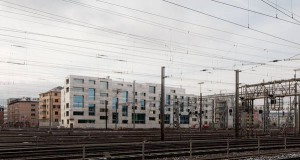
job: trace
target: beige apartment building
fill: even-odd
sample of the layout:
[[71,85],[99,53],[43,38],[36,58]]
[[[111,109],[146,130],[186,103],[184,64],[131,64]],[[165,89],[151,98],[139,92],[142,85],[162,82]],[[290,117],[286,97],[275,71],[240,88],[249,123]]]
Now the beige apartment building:
[[11,127],[37,127],[38,125],[38,99],[25,98],[21,98],[19,99],[15,99],[13,100],[8,102],[7,115],[8,121],[8,125]]
[[[39,94],[39,127],[51,127],[58,127],[61,119],[61,107],[61,91],[63,87],[58,86],[44,93]],[[51,120],[51,124],[50,122]]]

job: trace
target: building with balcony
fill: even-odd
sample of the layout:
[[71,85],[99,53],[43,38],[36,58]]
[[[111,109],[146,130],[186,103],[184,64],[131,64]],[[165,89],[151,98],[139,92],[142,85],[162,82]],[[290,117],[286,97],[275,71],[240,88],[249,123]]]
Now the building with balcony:
[[[61,91],[61,117],[60,126],[68,128],[109,128],[113,129],[126,128],[160,128],[160,101],[161,85],[152,83],[138,83],[119,81],[115,81],[108,78],[104,78],[80,76],[71,75],[71,76],[66,77],[64,87]],[[199,128],[200,115],[199,96],[191,94],[186,94],[184,88],[165,87],[165,127],[173,128],[177,127],[186,128]],[[208,103],[212,103],[203,107],[202,123],[207,125],[211,124],[213,120],[212,101],[213,97],[208,97]]]
[[38,125],[38,99],[33,99],[26,97],[24,98],[18,98],[8,99],[7,113],[7,120],[8,126],[13,127],[37,127]]
[[58,86],[46,92],[39,94],[39,116],[38,114],[39,120],[39,127],[51,127],[55,127],[59,126],[59,122],[61,121],[61,93],[62,87]]

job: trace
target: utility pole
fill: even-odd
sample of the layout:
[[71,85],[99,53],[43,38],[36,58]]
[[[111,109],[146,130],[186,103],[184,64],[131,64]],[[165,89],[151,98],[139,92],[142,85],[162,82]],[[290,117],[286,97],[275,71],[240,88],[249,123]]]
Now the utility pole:
[[295,72],[295,76],[294,74],[295,82],[295,87],[294,85],[295,89],[294,92],[295,90],[294,105],[295,105],[294,108],[295,119],[295,123],[294,134],[297,135],[298,129],[298,117],[299,119],[297,112],[297,101],[298,103],[297,98],[297,94],[296,96],[297,92],[297,88],[296,75],[296,69]]
[[50,111],[49,124],[49,129],[51,132],[52,128],[52,93],[50,90]]
[[215,101],[216,95],[215,95],[212,100],[212,127],[214,131],[215,128]]
[[279,115],[280,107],[280,98],[279,96],[278,108],[277,115],[278,119],[278,123],[277,121],[278,125],[277,126],[279,130],[280,128],[280,113]]
[[119,100],[117,97],[116,101],[116,105],[115,116],[115,129],[117,129],[117,125],[119,116],[118,113]]
[[200,86],[200,100],[199,98],[200,101],[199,106],[200,104],[199,111],[199,132],[201,132],[202,128],[202,108],[203,110],[202,101],[202,95],[201,84],[204,84],[204,82],[201,82],[197,84],[201,85]]
[[105,126],[106,131],[107,130],[108,124],[108,117],[107,113],[108,115],[107,108],[108,102],[109,101],[105,100],[105,116],[106,118],[105,123],[106,121]]
[[264,97],[264,101],[263,114],[263,125],[264,133],[266,133],[266,127],[267,129],[266,124],[266,103],[267,99],[265,98]]
[[133,99],[132,103],[133,111],[133,117],[131,118],[134,118],[133,123],[133,128],[135,128],[135,108],[136,110],[135,105],[136,105],[135,98],[135,79],[133,82]]
[[236,91],[235,96],[235,137],[238,138],[239,136],[239,106],[238,108],[239,104],[239,72],[242,72],[239,70],[235,70],[236,74],[236,88],[234,89],[236,89],[235,93]]
[[161,69],[161,97],[160,112],[161,124],[160,122],[161,128],[161,141],[164,141],[164,135],[165,137],[164,133],[165,135],[164,131],[165,133],[164,126],[164,117],[165,101],[165,77],[166,79],[165,74],[165,69],[164,65]]

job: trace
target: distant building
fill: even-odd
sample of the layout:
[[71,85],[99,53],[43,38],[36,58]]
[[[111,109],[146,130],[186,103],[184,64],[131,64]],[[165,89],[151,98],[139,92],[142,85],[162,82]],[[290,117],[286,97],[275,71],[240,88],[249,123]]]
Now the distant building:
[[1,128],[4,124],[4,106],[0,106],[0,126]]
[[213,94],[215,95],[211,95],[203,96],[203,100],[202,105],[203,103],[203,110],[202,108],[203,113],[202,118],[203,116],[203,125],[210,128],[221,129],[232,129],[234,126],[234,95],[232,94]]
[[11,127],[37,127],[38,125],[38,99],[24,98],[16,98],[12,99],[8,99],[7,115],[8,126],[9,125]]
[[39,127],[49,127],[50,125],[50,116],[51,118],[51,125],[52,127],[56,127],[59,126],[59,123],[61,119],[61,93],[62,87],[58,86],[58,87],[52,89],[44,93],[39,94]]
[[[68,128],[107,128],[111,128],[115,129],[120,128],[160,128],[160,102],[161,84],[146,83],[136,83],[133,88],[133,82],[114,81],[108,78],[103,78],[79,76],[68,76],[65,80],[64,88],[61,92],[61,126]],[[170,128],[176,127],[187,128],[199,128],[199,110],[199,96],[185,93],[185,89],[181,88],[165,87],[166,100],[165,109],[165,127]],[[227,102],[223,97],[223,102],[226,101],[226,106],[219,106],[218,113],[222,116],[211,116],[216,113],[219,101],[215,101],[216,104],[211,103],[216,96],[210,96],[207,100],[207,105],[203,109],[203,115],[202,119],[203,125],[209,125],[213,121],[220,126],[227,127],[232,127],[233,123],[232,106],[230,101]],[[229,125],[221,124],[219,123],[224,123],[224,118]],[[133,102],[135,102],[135,107],[133,107]],[[212,108],[213,106],[216,106],[213,111]],[[132,91],[135,87],[135,92]]]

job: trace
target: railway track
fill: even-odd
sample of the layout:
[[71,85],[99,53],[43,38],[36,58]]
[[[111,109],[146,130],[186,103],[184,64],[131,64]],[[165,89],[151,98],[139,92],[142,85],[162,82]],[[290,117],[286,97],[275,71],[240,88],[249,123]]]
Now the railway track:
[[[253,139],[237,140],[233,139],[229,140],[229,147],[227,147],[228,141],[227,139],[221,139],[219,140],[204,140],[182,141],[151,142],[124,143],[104,144],[67,145],[61,146],[32,147],[12,148],[0,149],[0,157],[4,159],[72,159],[76,159],[84,157],[89,158],[95,158],[104,157],[105,153],[108,153],[112,159],[141,159],[141,157],[147,158],[154,158],[176,156],[198,155],[222,153],[252,151],[258,150],[257,139]],[[260,150],[269,150],[287,148],[285,149],[291,148],[300,147],[300,139],[296,138],[287,138],[286,145],[284,143],[283,138],[262,138],[260,141]],[[144,152],[142,149],[144,145]]]
[[[82,159],[83,157],[90,158],[103,158],[108,156],[114,159],[141,159],[143,156],[145,159],[154,158],[175,156],[200,155],[233,152],[253,151],[258,149],[258,138],[238,139],[234,139],[234,133],[231,131],[208,131],[200,133],[196,130],[187,129],[177,130],[167,129],[165,135],[165,142],[160,142],[160,134],[159,130],[124,130],[120,131],[90,130],[53,130],[51,133],[44,129],[30,129],[26,130],[10,130],[0,131],[0,159]],[[262,132],[257,132],[255,136],[263,136],[259,140],[259,150],[268,150],[284,148],[300,147],[300,138],[294,137],[286,137],[286,140],[282,137],[266,137]]]

